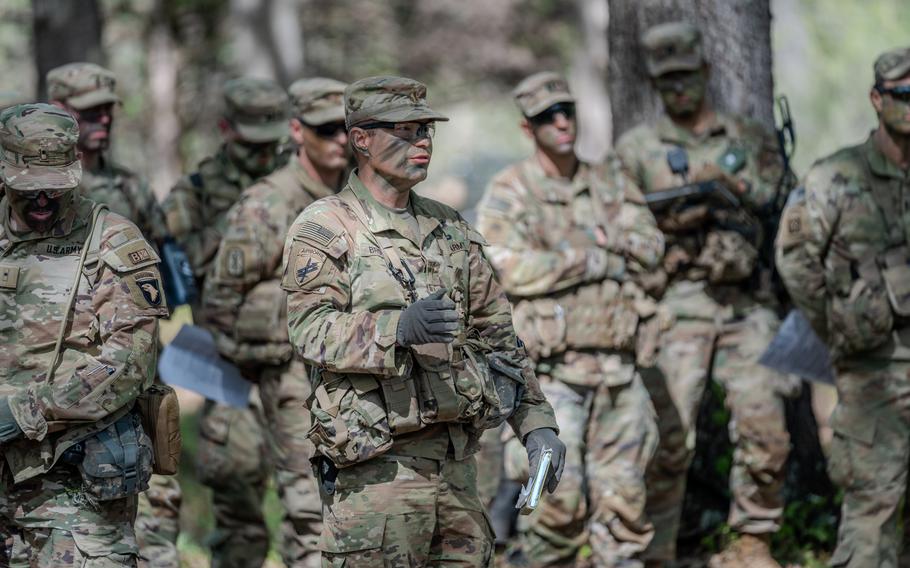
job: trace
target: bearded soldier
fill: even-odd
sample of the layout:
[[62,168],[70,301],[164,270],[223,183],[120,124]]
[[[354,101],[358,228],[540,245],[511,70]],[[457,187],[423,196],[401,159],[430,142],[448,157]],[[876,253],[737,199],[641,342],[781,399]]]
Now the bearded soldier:
[[583,544],[589,543],[597,566],[632,566],[651,539],[653,528],[644,515],[645,470],[657,446],[657,427],[648,393],[635,367],[635,339],[639,321],[656,313],[656,305],[636,283],[638,275],[657,268],[663,251],[663,237],[640,192],[612,156],[602,165],[580,161],[574,151],[576,132],[575,101],[563,76],[545,71],[526,78],[512,91],[523,116],[522,129],[535,143],[535,155],[495,175],[478,207],[478,228],[489,241],[488,254],[514,307],[516,330],[532,354],[543,392],[553,406],[568,448],[566,472],[558,493],[545,499],[539,512],[521,530],[521,544],[529,566],[559,566],[574,558]]
[[871,101],[880,123],[864,143],[842,149],[814,164],[804,179],[804,188],[793,193],[785,210],[776,240],[777,266],[791,296],[831,351],[835,363],[838,403],[830,422],[835,434],[830,448],[829,475],[844,492],[837,546],[830,563],[835,567],[903,566],[905,558],[898,559],[902,538],[900,527],[901,504],[905,502],[910,441],[910,229],[910,46],[883,53],[875,62]]
[[152,466],[152,445],[133,406],[137,397],[153,380],[156,362],[158,318],[167,315],[155,251],[132,223],[75,193],[82,173],[77,150],[77,120],[55,105],[35,104],[14,106],[0,114],[0,176],[5,194],[0,204],[0,362],[0,448],[5,458],[0,485],[0,528],[11,557],[2,559],[9,566],[135,566],[139,552],[133,528],[138,493],[147,488]]
[[[149,186],[130,170],[113,162],[108,155],[114,107],[122,102],[116,92],[116,78],[111,71],[92,63],[71,63],[51,70],[47,75],[48,95],[51,102],[65,108],[78,120],[80,133],[77,146],[81,154],[83,174],[80,190],[84,197],[108,207],[136,224],[145,236],[159,251],[168,233],[163,213]],[[152,561],[155,568],[175,568],[180,564],[176,545],[179,532],[179,513],[182,496],[176,476],[153,475],[149,490],[140,495],[136,530],[140,545],[142,564]]]
[[[289,89],[293,114],[290,123],[291,136],[299,150],[289,163],[244,191],[238,203],[230,210],[223,239],[213,263],[213,272],[207,280],[204,296],[205,319],[216,332],[216,341],[223,355],[243,369],[247,377],[258,383],[263,405],[279,494],[285,510],[282,551],[284,563],[290,568],[320,565],[316,541],[321,531],[321,506],[310,462],[312,450],[305,437],[310,423],[304,407],[311,390],[303,363],[293,356],[287,336],[286,296],[280,287],[282,254],[285,238],[293,221],[304,208],[315,200],[334,194],[343,184],[349,157],[342,96],[345,84],[324,77],[298,80]],[[258,508],[267,486],[263,477],[257,489],[259,502],[249,504]]]
[[340,194],[315,202],[298,217],[286,238],[283,286],[288,292],[288,328],[292,346],[313,369],[310,408],[313,424],[308,437],[315,445],[324,521],[320,544],[324,565],[376,566],[403,565],[489,566],[494,541],[476,487],[476,466],[473,458],[481,432],[507,419],[530,453],[531,470],[551,456],[553,466],[543,473],[550,491],[554,490],[561,474],[564,451],[552,412],[512,328],[509,305],[482,250],[484,239],[452,209],[416,194],[411,189],[426,177],[432,153],[435,122],[447,119],[426,104],[426,87],[413,79],[384,76],[358,80],[345,90],[346,121],[357,165]]
[[[200,287],[213,268],[213,261],[228,224],[228,211],[239,199],[242,191],[259,178],[272,172],[278,164],[278,148],[287,131],[287,93],[272,81],[246,78],[227,81],[224,87],[225,113],[219,123],[224,143],[218,153],[202,161],[197,171],[181,178],[162,204],[170,233],[185,250]],[[213,544],[213,567],[262,565],[268,551],[268,531],[260,509],[261,489],[269,475],[265,437],[262,431],[258,396],[253,392],[254,409],[234,408],[207,400],[200,422],[200,445],[197,468],[201,482],[212,488],[216,534]]]
[[675,22],[654,26],[642,36],[645,64],[667,112],[654,123],[636,126],[620,138],[616,148],[626,168],[648,199],[652,193],[696,182],[711,182],[713,191],[698,202],[682,200],[652,204],[658,221],[668,240],[663,266],[670,279],[662,303],[676,321],[662,336],[656,371],[645,378],[658,414],[661,443],[648,479],[648,512],[657,530],[647,556],[654,567],[673,560],[688,467],[694,454],[697,411],[707,381],[712,377],[725,388],[735,449],[729,483],[732,495],[728,523],[739,536],[727,550],[711,559],[712,568],[728,566],[779,567],[770,555],[769,538],[780,526],[783,509],[782,491],[789,441],[784,412],[785,399],[799,393],[799,378],[781,375],[757,363],[779,325],[775,302],[757,292],[756,282],[761,281],[758,263],[759,216],[776,197],[783,167],[774,135],[750,120],[714,111],[705,97],[710,67],[703,57],[700,31],[689,23]]

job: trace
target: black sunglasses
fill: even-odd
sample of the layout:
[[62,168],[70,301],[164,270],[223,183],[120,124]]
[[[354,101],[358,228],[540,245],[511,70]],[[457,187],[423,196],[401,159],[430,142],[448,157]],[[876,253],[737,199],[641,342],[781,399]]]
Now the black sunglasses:
[[83,109],[74,111],[78,116],[78,118],[86,122],[95,123],[100,122],[105,117],[113,116],[113,102]]
[[324,138],[335,138],[339,132],[346,132],[346,126],[344,122],[333,122],[317,125],[313,125],[306,123],[303,119],[298,119],[303,125],[315,132],[317,136]]
[[376,122],[360,125],[357,127],[365,130],[376,129],[383,129],[390,130],[394,136],[407,140],[412,142],[419,139],[426,138],[432,139],[435,134],[435,122],[420,123],[416,122],[404,122],[400,123],[386,122]]
[[907,103],[910,102],[910,85],[905,85],[889,88],[885,88],[881,85],[876,85],[875,87],[877,91],[883,95],[888,95],[894,100]]
[[533,125],[538,126],[552,123],[554,121],[557,114],[562,114],[565,118],[570,120],[575,118],[575,105],[571,103],[557,103],[547,108],[547,109],[528,119]]

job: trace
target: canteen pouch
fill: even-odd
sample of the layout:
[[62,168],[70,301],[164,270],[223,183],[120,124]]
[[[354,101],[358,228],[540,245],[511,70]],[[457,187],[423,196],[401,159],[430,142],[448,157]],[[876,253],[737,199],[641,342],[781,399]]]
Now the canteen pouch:
[[473,420],[472,425],[477,431],[497,428],[514,414],[520,404],[523,397],[526,381],[522,367],[500,353],[493,352],[486,359],[488,371],[486,375],[488,379],[484,384],[483,396],[484,402],[483,411]]
[[91,497],[98,501],[107,501],[119,499],[138,494],[148,488],[148,482],[152,474],[153,453],[151,440],[143,429],[140,417],[134,412],[129,412],[105,429],[82,441],[84,455],[78,467],[83,480],[83,489]]
[[514,305],[513,316],[513,323],[516,334],[520,337],[532,359],[537,360],[559,354],[567,349],[566,339],[567,333],[566,315],[564,309],[554,298],[539,298],[531,300],[522,300]]
[[391,448],[393,440],[389,419],[377,380],[369,375],[337,375],[322,373],[315,383],[316,387],[310,398],[310,408],[312,424],[307,437],[314,445],[317,453],[326,457],[340,469],[366,461],[386,452]]
[[143,428],[150,438],[153,451],[153,473],[161,475],[174,475],[178,473],[182,441],[180,426],[180,415],[178,398],[174,389],[168,385],[160,384],[154,384],[137,398],[137,407],[142,423]]
[[[845,272],[840,265],[832,271],[841,280],[828,283],[829,288],[833,286],[833,293],[827,307],[828,330],[833,354],[835,358],[873,349],[887,342],[894,324],[891,302],[880,272],[874,258],[868,258],[858,265],[852,263]],[[842,260],[836,264],[842,265],[847,262]]]

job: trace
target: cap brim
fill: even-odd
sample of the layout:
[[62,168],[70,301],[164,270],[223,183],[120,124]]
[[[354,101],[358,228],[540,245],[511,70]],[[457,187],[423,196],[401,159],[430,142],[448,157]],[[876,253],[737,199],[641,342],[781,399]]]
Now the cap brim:
[[283,120],[279,122],[258,123],[252,124],[236,123],[235,128],[243,140],[253,143],[262,143],[278,141],[288,135],[288,126],[286,121]]
[[314,126],[336,122],[344,122],[345,118],[344,106],[336,106],[338,107],[327,108],[301,113],[298,115],[306,124]]
[[545,98],[533,105],[524,109],[523,109],[524,116],[531,118],[543,112],[552,106],[561,103],[575,103],[576,99],[569,93],[561,92],[563,93],[554,93]]
[[22,191],[54,190],[63,189],[74,189],[80,184],[82,177],[81,161],[77,160],[67,166],[46,166],[30,165],[23,168],[0,160],[0,177],[7,187],[13,190]]
[[702,58],[696,55],[669,58],[659,63],[648,63],[648,71],[651,77],[657,77],[671,72],[682,71],[694,71],[700,69],[703,64]]
[[78,110],[82,110],[105,104],[118,104],[122,101],[117,95],[109,91],[98,90],[89,92],[81,95],[71,97],[65,100],[67,105]]
[[437,112],[425,105],[417,105],[402,109],[395,109],[384,112],[379,112],[365,120],[358,122],[362,124],[369,122],[404,122],[427,121],[448,121],[449,118]]

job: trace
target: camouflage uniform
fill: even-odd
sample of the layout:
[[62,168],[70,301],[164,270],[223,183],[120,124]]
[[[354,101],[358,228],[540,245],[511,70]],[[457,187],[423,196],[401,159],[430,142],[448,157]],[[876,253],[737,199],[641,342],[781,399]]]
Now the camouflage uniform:
[[[454,210],[410,191],[407,219],[379,204],[354,171],[343,191],[309,206],[292,225],[285,247],[285,270],[282,285],[288,292],[288,324],[291,343],[307,363],[314,366],[314,393],[309,406],[314,422],[309,434],[320,456],[330,458],[339,469],[333,485],[326,471],[322,475],[323,530],[319,546],[323,553],[323,566],[489,566],[492,554],[492,534],[476,489],[475,454],[480,432],[459,421],[452,403],[454,360],[465,373],[471,366],[467,360],[453,354],[467,352],[467,338],[487,345],[522,369],[527,388],[509,422],[521,439],[540,428],[556,428],[554,417],[514,335],[508,302],[482,252],[483,239]],[[425,105],[425,86],[406,78],[383,77],[360,80],[345,91],[346,118],[349,128],[371,121],[401,122],[445,119]],[[454,344],[397,345],[400,314],[408,307],[404,268],[412,274],[413,293],[419,298],[444,286],[456,300],[466,328]]]
[[[673,560],[688,467],[694,454],[697,411],[709,375],[726,389],[726,404],[731,413],[730,434],[735,446],[730,482],[732,500],[728,523],[740,534],[765,535],[778,530],[783,509],[782,487],[790,441],[784,417],[784,399],[798,393],[799,379],[780,375],[756,363],[780,324],[772,303],[761,301],[754,292],[756,248],[735,232],[723,229],[706,218],[685,219],[686,214],[704,214],[704,209],[693,207],[678,213],[657,214],[658,223],[668,237],[664,265],[670,282],[661,302],[676,321],[662,336],[656,370],[645,375],[658,414],[661,442],[648,479],[648,511],[657,531],[647,556],[657,560]],[[717,113],[703,132],[697,134],[675,125],[668,115],[629,130],[617,143],[617,151],[628,172],[646,194],[679,186],[689,181],[669,169],[668,152],[684,148],[694,175],[718,163],[718,159],[736,151],[745,160],[735,176],[747,189],[740,199],[751,213],[759,210],[775,197],[782,166],[773,134],[744,118]],[[651,76],[673,71],[700,69],[703,63],[699,33],[689,24],[673,23],[654,27],[643,38]]]
[[[145,237],[159,249],[167,234],[164,216],[156,198],[147,184],[131,171],[114,163],[105,156],[101,156],[98,169],[91,170],[84,168],[79,190],[83,196],[97,203],[103,203],[112,211],[135,223]],[[175,568],[180,564],[176,545],[179,534],[179,511],[182,495],[177,477],[156,475],[150,480],[150,490],[140,494],[136,526],[136,535],[141,548],[140,565],[146,567],[151,560],[153,568]],[[92,63],[71,63],[49,71],[47,77],[49,99],[78,110],[105,104],[119,103],[120,99],[115,92],[116,80],[112,72]]]
[[[287,335],[286,296],[280,288],[282,252],[285,238],[293,221],[304,208],[317,199],[334,194],[335,190],[310,176],[295,156],[290,163],[244,191],[239,201],[228,213],[226,230],[213,264],[214,269],[205,284],[204,307],[208,324],[216,330],[216,341],[223,355],[247,371],[246,376],[258,383],[276,470],[276,482],[285,511],[283,557],[287,567],[318,566],[319,558],[316,541],[321,531],[321,507],[309,460],[313,452],[306,438],[309,423],[304,404],[311,391],[304,363],[293,357]],[[295,115],[312,125],[344,120],[344,107],[341,99],[345,84],[333,80],[315,78],[298,81],[290,87]]]
[[[242,409],[207,401],[200,419],[200,443],[197,469],[201,482],[213,489],[213,503],[216,522],[216,533],[213,545],[213,566],[259,566],[264,561],[269,545],[268,532],[261,511],[261,504],[270,468],[258,399],[254,392],[252,408]],[[186,252],[199,282],[214,270],[214,259],[222,238],[228,227],[228,211],[239,199],[242,191],[256,180],[231,157],[229,146],[225,144],[216,155],[201,161],[198,171],[182,177],[174,186],[162,205],[170,233]],[[251,142],[278,141],[286,132],[287,94],[271,81],[236,79],[225,84],[226,119]]]
[[[116,467],[108,464],[97,470],[90,447],[99,447],[102,430],[109,437],[112,426],[131,416],[134,399],[153,381],[156,361],[157,318],[167,315],[155,253],[133,224],[115,213],[100,213],[94,240],[89,240],[95,204],[73,192],[60,198],[60,217],[49,232],[39,233],[20,227],[11,215],[9,197],[0,200],[0,293],[5,299],[0,319],[0,365],[2,406],[10,408],[12,421],[0,420],[0,442],[5,460],[0,482],[0,531],[11,545],[7,566],[136,566],[138,549],[133,527],[137,494],[151,474],[151,447],[137,420],[133,421],[137,447],[136,478],[120,472],[108,481],[136,479],[132,488],[112,499],[100,500],[92,491],[104,486],[80,475]],[[0,141],[3,147],[0,177],[8,190],[43,192],[77,187],[82,174],[76,155],[77,122],[64,111],[49,105],[20,105],[0,113]],[[84,248],[89,247],[56,370],[50,382],[45,376],[54,361],[54,347]],[[23,155],[31,158],[23,169]]]
[[[890,161],[881,151],[874,134],[865,143],[843,149],[815,163],[805,177],[804,189],[793,193],[784,213],[776,241],[777,265],[793,299],[829,346],[835,360],[838,403],[830,422],[835,433],[829,462],[830,477],[845,491],[837,546],[830,565],[837,567],[897,566],[902,537],[899,530],[900,506],[906,495],[910,449],[910,266],[910,174]],[[910,47],[882,54],[875,64],[876,84],[910,76]]]
[[[599,566],[627,565],[651,540],[653,526],[645,518],[645,470],[657,446],[657,427],[649,396],[635,367],[634,339],[640,315],[633,305],[637,301],[650,317],[657,307],[634,282],[636,273],[657,268],[663,251],[663,237],[639,190],[627,179],[613,156],[602,164],[580,163],[572,179],[548,177],[536,157],[532,157],[495,175],[478,207],[478,228],[489,242],[487,251],[514,309],[515,329],[532,354],[543,392],[554,408],[563,438],[569,441],[566,470],[558,492],[546,497],[537,513],[520,527],[523,550],[533,565],[553,565],[574,559],[580,547],[590,539],[593,561]],[[551,73],[539,73],[521,81],[514,94],[526,118],[560,102],[574,102],[563,78]],[[594,232],[603,231],[610,246],[598,246]]]

